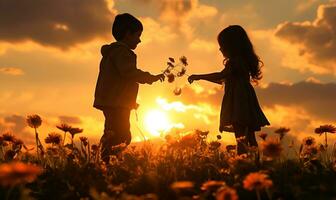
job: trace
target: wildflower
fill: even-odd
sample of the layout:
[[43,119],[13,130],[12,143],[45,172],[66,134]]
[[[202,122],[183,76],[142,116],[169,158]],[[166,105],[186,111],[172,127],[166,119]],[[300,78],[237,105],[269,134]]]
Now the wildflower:
[[35,128],[35,129],[39,127],[42,123],[42,120],[40,116],[38,115],[30,115],[26,118],[28,119],[26,120],[28,124],[31,128]]
[[321,127],[315,129],[315,133],[319,134],[321,136],[324,132],[325,136],[325,144],[326,148],[328,146],[327,139],[327,133],[335,133],[336,131],[336,127],[332,125],[324,125],[320,126]]
[[64,132],[63,142],[63,146],[64,145],[66,138],[66,134],[68,131],[69,133],[72,128],[70,125],[64,123],[62,124],[56,126],[56,127]]
[[225,185],[225,182],[223,181],[210,180],[205,182],[204,182],[201,187],[201,190],[208,191],[215,191],[219,188]]
[[185,56],[181,56],[183,57],[180,57],[180,60],[183,65],[186,66],[188,65],[187,58]]
[[10,142],[14,142],[16,140],[15,136],[9,133],[4,133],[2,136],[2,140],[5,141]]
[[336,131],[336,127],[332,125],[321,125],[321,126],[315,129],[315,133],[320,134],[320,135],[324,133],[335,133]]
[[175,75],[173,73],[169,73],[168,75],[167,73],[168,82],[170,83],[174,82],[175,78]]
[[67,124],[62,123],[64,124],[57,125],[56,127],[61,130],[65,132],[71,132],[69,131],[73,128],[69,125]]
[[82,133],[83,131],[83,129],[77,128],[71,128],[69,131],[73,139],[75,135],[79,133]]
[[165,69],[163,73],[167,76],[167,75],[171,73],[170,69],[166,68],[168,69]]
[[268,135],[269,134],[263,132],[258,135],[263,141],[265,141]]
[[221,145],[221,143],[217,141],[213,141],[211,142],[210,143],[210,147],[208,147],[212,150],[217,150]]
[[176,87],[173,92],[174,92],[175,95],[178,96],[181,94],[182,90],[181,88],[177,87]]
[[86,137],[81,136],[80,138],[79,136],[80,141],[82,142],[84,146],[87,146],[88,144],[88,138]]
[[174,190],[178,190],[191,189],[194,187],[194,183],[190,181],[179,181],[175,182],[171,184],[171,188]]
[[275,129],[275,133],[279,134],[280,138],[281,141],[285,135],[286,134],[290,131],[290,128],[282,127],[278,128],[276,131]]
[[245,178],[243,182],[243,185],[244,189],[252,191],[252,190],[256,190],[267,189],[271,187],[272,187],[273,183],[272,180],[270,180],[267,174],[260,172],[252,172],[254,173],[249,173]]
[[14,186],[20,184],[34,181],[38,175],[42,173],[42,168],[38,166],[29,164],[27,164],[20,162],[13,162],[11,163],[5,163],[0,165],[0,184],[4,186]]
[[36,151],[37,155],[42,154],[44,152],[42,143],[41,142],[38,135],[37,129],[42,123],[42,119],[37,115],[29,115],[26,120],[27,122],[30,127],[35,129],[35,137],[36,147]]
[[167,58],[173,63],[175,62],[175,59],[171,57]]
[[283,149],[279,141],[275,140],[267,140],[269,141],[264,141],[262,144],[262,151],[264,155],[270,158],[272,158],[279,157],[281,154]]
[[223,187],[219,189],[216,194],[216,200],[238,200],[238,196],[236,190],[232,188],[228,187]]
[[182,67],[181,71],[177,73],[177,76],[180,77],[184,76],[186,73],[186,68],[184,67]]
[[218,135],[216,136],[219,141],[222,137],[221,136],[221,135]]
[[47,137],[45,139],[45,143],[50,144],[50,143],[53,144],[58,145],[60,144],[62,140],[62,136],[58,133],[52,132],[53,133],[49,133]]
[[305,137],[303,140],[303,144],[306,146],[314,146],[315,144],[316,143],[314,138],[312,137]]
[[171,62],[167,62],[168,68],[174,68],[174,66]]

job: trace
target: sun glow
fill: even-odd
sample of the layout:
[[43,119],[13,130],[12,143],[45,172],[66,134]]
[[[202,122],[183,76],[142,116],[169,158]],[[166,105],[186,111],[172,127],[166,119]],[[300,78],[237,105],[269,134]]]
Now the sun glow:
[[146,114],[145,119],[145,126],[151,135],[156,136],[160,136],[160,134],[170,129],[170,122],[167,116],[164,112],[157,110],[151,110]]

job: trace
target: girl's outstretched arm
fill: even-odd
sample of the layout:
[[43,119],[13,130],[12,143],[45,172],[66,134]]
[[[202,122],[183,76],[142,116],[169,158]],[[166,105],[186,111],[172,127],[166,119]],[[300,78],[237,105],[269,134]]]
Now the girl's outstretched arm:
[[224,78],[223,73],[221,72],[214,72],[216,73],[202,74],[198,75],[194,74],[190,76],[189,76],[188,80],[190,84],[191,83],[195,80],[204,80],[215,83],[222,85]]

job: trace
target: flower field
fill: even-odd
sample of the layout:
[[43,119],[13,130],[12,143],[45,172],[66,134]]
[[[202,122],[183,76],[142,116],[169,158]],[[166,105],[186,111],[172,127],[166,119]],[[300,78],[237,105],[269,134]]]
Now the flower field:
[[[236,145],[222,145],[220,134],[215,141],[207,141],[209,132],[197,130],[187,133],[173,132],[165,136],[166,143],[160,145],[150,141],[134,144],[127,147],[123,144],[112,148],[117,155],[111,157],[109,163],[104,163],[100,158],[100,145],[91,143],[84,135],[83,129],[77,128],[64,124],[57,126],[63,133],[51,132],[43,141],[39,138],[38,129],[42,122],[40,116],[35,115],[27,117],[27,123],[35,132],[36,145],[34,149],[27,148],[22,140],[9,133],[1,133],[0,138],[0,199],[107,199],[218,199],[222,200],[255,199],[334,199],[336,195],[336,150],[333,144],[328,143],[328,135],[336,132],[336,128],[331,125],[324,125],[315,129],[315,133],[324,137],[324,144],[319,144],[314,137],[307,137],[299,144],[285,144],[284,139],[290,128],[281,127],[271,134],[267,133],[258,133],[259,141],[259,148],[249,148],[248,154],[236,155]],[[67,135],[71,136],[71,142],[64,144],[64,139]],[[293,156],[288,156],[288,151],[292,152]]]

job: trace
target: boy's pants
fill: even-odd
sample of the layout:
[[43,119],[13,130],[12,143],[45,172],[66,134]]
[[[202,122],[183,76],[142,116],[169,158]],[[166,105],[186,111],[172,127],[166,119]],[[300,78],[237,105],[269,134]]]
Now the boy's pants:
[[130,114],[131,110],[127,108],[115,107],[111,107],[113,108],[107,108],[103,109],[103,113],[105,118],[104,133],[100,141],[102,146],[101,147],[101,157],[104,161],[108,161],[109,159],[109,155],[113,155],[119,153],[117,152],[113,152],[111,147],[123,143],[130,144],[131,140],[130,125],[130,120],[129,122]]

